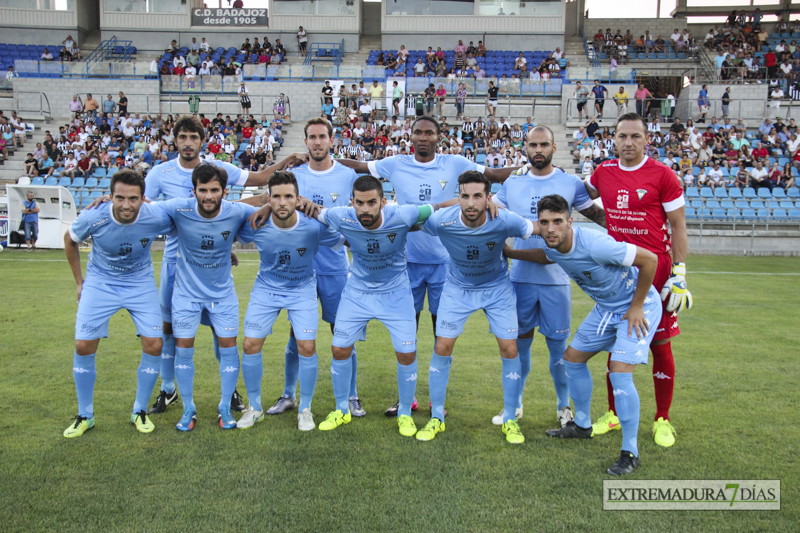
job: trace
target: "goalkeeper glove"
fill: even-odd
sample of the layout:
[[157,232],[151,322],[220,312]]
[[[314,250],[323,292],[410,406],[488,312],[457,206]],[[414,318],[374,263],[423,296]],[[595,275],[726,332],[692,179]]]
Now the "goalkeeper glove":
[[662,289],[661,294],[661,300],[667,302],[666,307],[666,312],[679,312],[685,309],[691,309],[693,304],[692,294],[688,291],[685,278],[686,270],[685,263],[674,263],[672,269],[671,275]]

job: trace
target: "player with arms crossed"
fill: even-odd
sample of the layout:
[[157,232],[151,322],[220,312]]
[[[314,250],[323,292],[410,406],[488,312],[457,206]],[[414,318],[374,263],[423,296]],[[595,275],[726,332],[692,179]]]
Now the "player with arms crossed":
[[236,422],[231,413],[231,397],[235,390],[239,372],[239,355],[237,345],[239,325],[239,305],[231,273],[231,251],[235,237],[255,209],[249,205],[222,200],[227,192],[227,175],[224,168],[206,164],[196,167],[192,174],[195,198],[178,198],[154,204],[167,212],[175,224],[178,237],[178,257],[175,287],[172,298],[172,324],[176,341],[175,376],[183,398],[184,412],[176,428],[181,431],[192,431],[196,422],[196,410],[193,399],[194,364],[193,360],[195,336],[203,314],[209,320],[218,338],[220,355],[221,398],[218,410],[220,428],[225,429],[236,428]]
[[[413,122],[411,140],[414,151],[413,156],[399,155],[375,161],[362,162],[346,159],[338,160],[344,165],[354,169],[359,174],[367,173],[389,181],[395,190],[395,199],[399,205],[422,205],[445,202],[454,198],[458,191],[458,177],[465,171],[476,170],[486,175],[490,182],[501,182],[520,167],[487,168],[458,155],[437,155],[436,150],[441,134],[440,123],[430,116],[420,116]],[[422,232],[413,232],[408,238],[406,253],[408,264],[408,274],[414,299],[417,326],[427,292],[428,308],[432,316],[433,333],[435,337],[439,303],[446,276],[449,256],[438,238]],[[387,416],[396,416],[397,404],[386,411]]]
[[[672,402],[675,374],[675,367],[671,345],[671,338],[679,335],[677,312],[692,308],[692,297],[686,286],[686,258],[688,245],[683,192],[676,176],[667,166],[644,155],[644,149],[649,139],[646,121],[634,112],[619,117],[616,128],[616,144],[620,155],[620,159],[602,163],[585,182],[590,196],[601,199],[606,210],[608,234],[618,241],[634,244],[652,252],[658,256],[658,269],[653,282],[663,301],[663,312],[651,348],[653,355],[653,373],[656,402],[656,411],[653,432],[655,443],[666,448],[674,445],[676,432],[669,421],[669,409]],[[613,392],[613,385],[609,378],[607,382],[609,410],[594,425],[594,435],[600,435],[620,427]],[[670,237],[667,221],[672,232]]]
[[[348,206],[353,186],[357,176],[353,170],[332,159],[330,155],[333,132],[331,124],[321,116],[306,120],[304,129],[306,146],[308,150],[308,163],[292,168],[301,197],[309,200],[324,208]],[[333,330],[338,306],[347,278],[349,262],[346,250],[322,247],[314,258],[314,269],[316,273],[316,291],[322,310],[322,318]],[[296,407],[296,392],[300,362],[294,328],[290,328],[290,337],[285,350],[285,386],[280,398],[265,412],[270,415],[282,413]],[[352,356],[352,370],[349,397],[351,415],[358,418],[367,415],[357,394],[357,352],[354,346]],[[243,201],[258,207],[270,204],[269,192]]]
[[417,440],[426,441],[432,440],[436,434],[445,430],[444,406],[454,345],[464,330],[464,325],[471,314],[482,309],[488,318],[492,333],[496,336],[502,361],[502,381],[505,404],[502,426],[507,441],[513,444],[523,443],[524,439],[514,415],[520,392],[521,368],[516,341],[518,329],[514,290],[509,279],[507,261],[502,254],[503,243],[510,237],[526,239],[532,235],[534,223],[504,209],[490,219],[487,212],[491,197],[491,184],[483,174],[477,171],[466,171],[459,178],[459,205],[437,211],[422,226],[422,231],[440,238],[451,259],[443,291],[436,329],[437,338],[429,369],[429,387],[432,404],[432,417],[429,423],[417,433]]
[[590,414],[593,383],[586,362],[600,351],[610,350],[612,354],[609,369],[622,429],[622,449],[619,459],[608,469],[608,473],[617,476],[632,473],[639,466],[638,433],[640,404],[638,393],[633,381],[633,372],[637,364],[647,364],[648,347],[655,333],[655,326],[661,318],[660,297],[652,284],[658,263],[655,254],[641,247],[616,241],[607,235],[593,230],[572,227],[569,204],[559,195],[551,195],[541,199],[538,205],[538,233],[546,242],[546,248],[525,250],[504,250],[509,257],[543,263],[556,262],[596,304],[586,319],[582,322],[564,356],[570,394],[575,406],[575,419],[563,426],[546,432],[550,437],[569,438],[591,438],[593,433]]
[[[103,208],[83,211],[64,236],[66,254],[77,285],[78,307],[76,320],[73,371],[80,413],[63,433],[66,438],[74,438],[95,427],[93,404],[93,394],[96,377],[95,356],[100,338],[107,338],[110,317],[123,308],[129,311],[142,342],[142,354],[138,374],[138,383],[131,421],[141,433],[153,432],[154,426],[145,411],[158,377],[162,341],[157,292],[149,247],[158,235],[172,232],[174,227],[169,217],[158,208],[144,203],[144,179],[138,172],[125,168],[112,177],[110,186],[112,203]],[[92,250],[89,255],[85,280],[82,274],[79,244],[92,237]]]
[[411,228],[425,221],[439,206],[386,205],[381,182],[371,176],[360,176],[353,185],[352,207],[337,207],[323,210],[313,215],[321,222],[342,233],[347,240],[353,255],[350,272],[337,312],[332,345],[333,359],[331,369],[336,408],[319,426],[319,430],[331,430],[351,421],[348,397],[351,372],[351,359],[352,347],[371,319],[380,320],[389,330],[397,359],[397,376],[399,392],[398,425],[402,436],[414,436],[416,427],[410,415],[417,379],[416,340],[413,298],[406,269],[405,252],[406,237]]
[[[545,339],[549,353],[549,367],[557,398],[557,418],[563,426],[574,417],[569,405],[569,392],[562,358],[570,335],[571,307],[571,287],[569,277],[557,264],[543,265],[522,261],[512,260],[510,277],[516,297],[516,313],[519,323],[519,336],[516,341],[521,367],[520,394],[516,409],[516,420],[523,416],[522,398],[525,384],[531,368],[531,348],[536,326]],[[540,199],[551,194],[558,194],[567,200],[571,211],[574,207],[583,215],[601,225],[605,225],[604,210],[593,203],[580,179],[553,166],[552,161],[556,148],[552,131],[547,126],[538,126],[530,130],[526,138],[526,151],[529,163],[519,171],[504,183],[502,189],[492,199],[495,204],[508,209],[534,223],[537,219],[537,206]],[[514,239],[514,249],[535,249],[545,247],[543,239],[537,234],[528,239]],[[505,412],[501,412],[491,420],[496,425],[502,425]]]
[[295,211],[298,205],[298,184],[292,172],[278,171],[270,178],[268,192],[270,200],[271,215],[267,223],[255,230],[248,226],[239,231],[239,240],[244,243],[255,242],[260,254],[260,269],[251,294],[245,317],[242,370],[250,405],[236,424],[242,430],[250,427],[264,418],[261,402],[261,383],[263,375],[262,349],[266,336],[272,334],[272,327],[282,309],[286,309],[294,333],[293,338],[299,354],[298,371],[301,389],[297,428],[304,431],[311,431],[315,426],[310,409],[318,375],[318,361],[315,342],[319,319],[314,265],[321,247],[340,249],[345,240],[341,235],[317,221]]

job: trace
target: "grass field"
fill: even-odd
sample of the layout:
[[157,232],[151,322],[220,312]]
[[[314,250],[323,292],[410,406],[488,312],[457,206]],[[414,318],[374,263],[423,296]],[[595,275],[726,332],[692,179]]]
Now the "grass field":
[[[295,413],[269,418],[249,431],[221,431],[216,425],[219,375],[208,331],[201,331],[196,350],[198,427],[187,435],[174,430],[181,408],[154,417],[156,432],[142,436],[129,422],[140,350],[128,313],[120,313],[111,320],[111,338],[99,344],[95,401],[96,428],[81,438],[68,441],[60,435],[77,409],[71,369],[76,302],[72,278],[62,252],[19,253],[7,250],[0,255],[3,303],[0,307],[0,399],[5,407],[0,423],[0,529],[4,531],[402,531],[797,531],[800,527],[798,392],[800,331],[800,258],[690,257],[688,281],[696,307],[680,317],[683,334],[673,343],[677,364],[675,399],[671,414],[679,437],[673,449],[659,449],[649,436],[654,409],[653,382],[648,367],[634,374],[642,405],[640,436],[641,465],[633,479],[782,479],[781,512],[602,512],[601,493],[605,470],[619,454],[619,432],[587,441],[556,441],[545,436],[544,430],[555,426],[555,400],[543,337],[537,336],[521,426],[528,441],[520,446],[510,446],[489,419],[502,408],[499,355],[483,314],[474,314],[456,347],[447,400],[447,431],[428,444],[399,436],[396,423],[381,412],[396,399],[395,363],[387,330],[371,322],[366,343],[359,343],[359,392],[369,416],[331,432],[298,432]],[[283,352],[289,324],[283,314],[266,344],[263,392],[266,405],[283,390]],[[334,406],[329,367],[331,333],[323,326],[318,341],[320,373],[313,409],[318,424]],[[413,416],[420,428],[428,418],[427,367],[433,344],[428,314],[423,313],[419,344],[420,376],[417,391],[421,409]],[[256,254],[240,254],[243,263],[234,270],[242,317],[257,269]],[[593,419],[606,410],[603,355],[589,362],[595,380]],[[592,306],[588,298],[573,286],[573,331]]]

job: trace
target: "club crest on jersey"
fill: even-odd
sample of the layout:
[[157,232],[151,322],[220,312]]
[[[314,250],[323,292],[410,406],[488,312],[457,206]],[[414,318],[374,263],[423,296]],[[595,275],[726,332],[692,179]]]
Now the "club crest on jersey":
[[616,197],[617,202],[616,207],[619,209],[628,209],[629,205],[629,192],[623,189],[619,189],[617,193],[617,199]]
[[150,241],[150,239],[148,238],[144,238],[139,241],[142,245],[143,248],[145,248]]
[[120,244],[119,255],[121,257],[125,257],[131,255],[132,251],[132,247],[131,243],[122,243]]
[[637,189],[636,192],[640,201],[643,197],[647,192],[647,190],[645,189]]
[[439,183],[443,191],[446,186],[448,182],[448,180],[439,180]]
[[496,242],[487,242],[486,244],[488,249],[489,249],[491,252],[496,244]]
[[470,260],[478,260],[479,258],[479,251],[478,247],[474,246],[469,246],[468,245],[466,255],[467,253],[467,259]]
[[330,193],[330,195],[332,199],[333,202],[337,202],[336,201],[340,195],[337,193]]
[[387,236],[391,243],[393,243],[398,234],[394,233],[391,233],[387,235]]
[[533,196],[531,200],[531,204],[530,211],[531,215],[532,215],[538,219],[538,204],[541,199],[539,196]]
[[323,206],[324,202],[324,200],[323,196],[318,194],[314,194],[311,198],[314,203],[318,205]]
[[582,273],[587,279],[591,280],[592,278],[591,272],[589,271],[582,271]]
[[229,231],[224,231],[220,233],[223,237],[226,242],[227,240],[227,239],[231,232]]
[[291,263],[291,255],[289,251],[281,251],[279,252],[278,253],[278,260],[279,264],[284,265],[290,265]]
[[380,253],[380,245],[378,241],[374,239],[368,239],[367,242],[367,252],[371,254],[378,253]]
[[419,202],[430,202],[432,193],[431,186],[427,184],[421,184],[419,192]]
[[204,250],[212,250],[214,247],[214,240],[213,236],[209,236],[203,235],[205,236],[201,236],[201,249]]
[[298,248],[296,249],[300,257],[304,257],[303,256],[307,249],[305,248]]

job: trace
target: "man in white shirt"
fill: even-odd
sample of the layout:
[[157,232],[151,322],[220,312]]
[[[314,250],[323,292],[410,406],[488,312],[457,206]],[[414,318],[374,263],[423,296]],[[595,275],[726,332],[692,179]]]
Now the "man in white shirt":
[[793,68],[791,63],[788,60],[784,59],[779,68],[780,68],[783,77],[786,78],[790,77]]
[[746,185],[747,188],[751,186],[756,189],[762,186],[768,187],[768,170],[764,168],[761,160],[756,161],[756,167],[752,168],[750,172],[750,179]]
[[367,121],[371,114],[373,109],[371,105],[370,106],[370,101],[368,97],[365,97],[363,102],[359,109],[359,113],[361,114],[362,120]]
[[709,179],[715,186],[722,185],[724,182],[724,178],[719,162],[715,162],[713,169],[706,171]]
[[798,140],[797,134],[792,134],[790,140],[786,142],[787,151],[793,156],[794,154],[800,146],[800,140]]
[[593,164],[589,156],[585,156],[583,159],[583,162],[581,166],[581,173],[587,176],[592,174],[593,170]]
[[770,101],[771,115],[773,117],[777,117],[780,110],[781,101],[784,96],[784,93],[780,86],[776,86],[772,89],[771,96],[771,103]]
[[496,148],[492,147],[490,154],[486,156],[485,161],[485,165],[488,167],[494,167],[494,162],[497,161],[497,166],[501,167],[505,166],[505,159],[502,155],[498,153]]
[[210,50],[210,46],[209,43],[207,43],[205,38],[202,38],[200,45],[200,51],[204,52],[208,52]]
[[559,47],[557,47],[555,51],[552,54],[553,58],[557,60],[562,58],[562,53]]
[[184,57],[183,56],[179,54],[173,60],[173,68],[177,68],[179,65],[186,66],[186,61]]
[[670,39],[672,46],[675,46],[678,40],[680,39],[681,35],[677,27],[674,31],[670,36]]
[[74,154],[70,153],[69,154],[63,163],[64,165],[64,170],[60,173],[60,177],[64,177],[67,176],[71,178],[75,178],[75,172],[77,168],[77,164],[78,162]]

